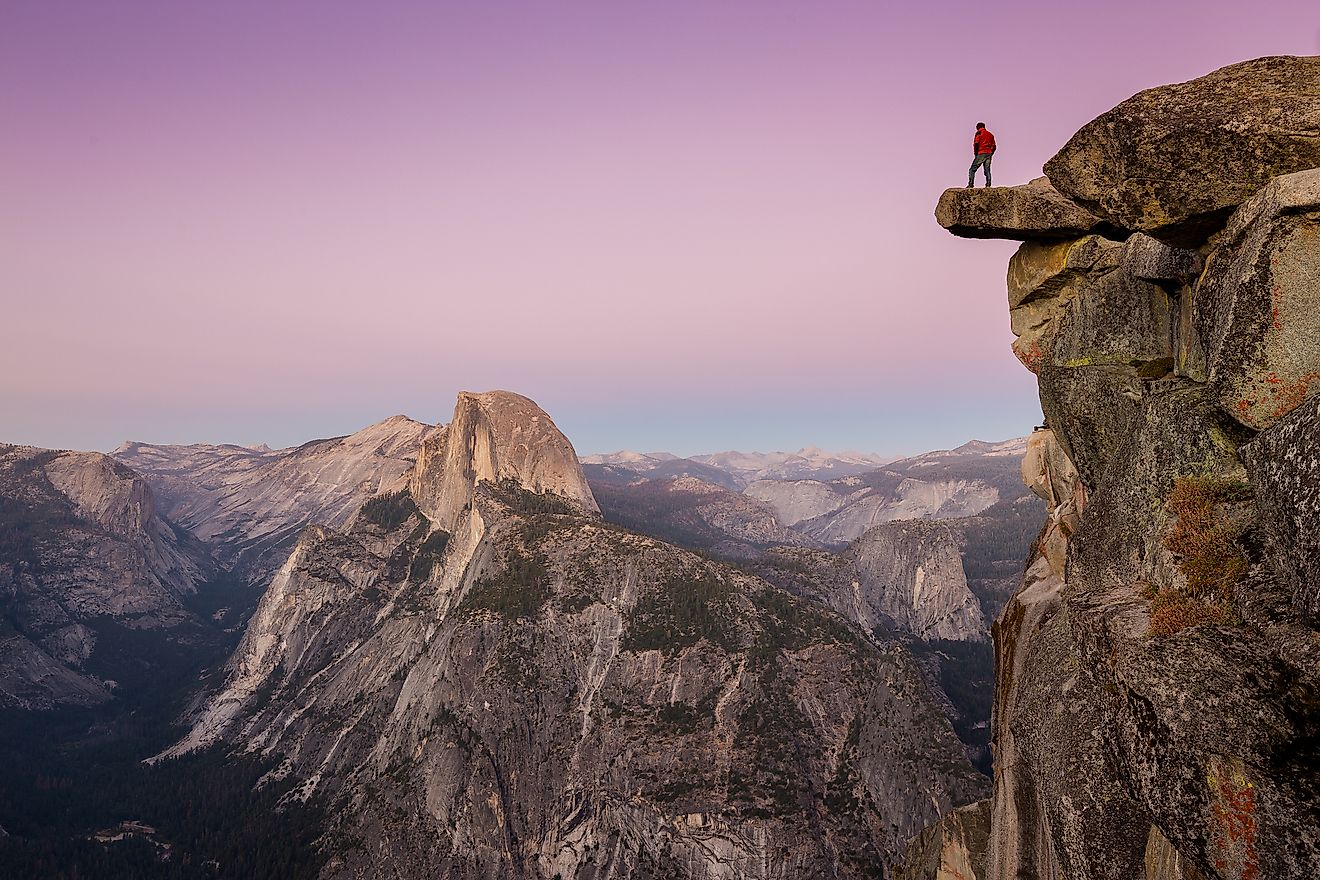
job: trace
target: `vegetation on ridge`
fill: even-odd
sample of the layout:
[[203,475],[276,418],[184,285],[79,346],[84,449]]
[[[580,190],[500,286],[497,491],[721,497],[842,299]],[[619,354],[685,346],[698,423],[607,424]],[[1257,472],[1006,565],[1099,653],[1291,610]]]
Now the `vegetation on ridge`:
[[672,651],[697,644],[703,638],[726,650],[737,648],[737,634],[734,605],[736,593],[730,583],[718,576],[703,572],[695,577],[671,577],[639,600],[629,615],[620,648],[629,651],[661,650]]
[[407,489],[373,496],[364,503],[361,512],[365,520],[390,532],[405,522],[418,511],[415,503]]
[[463,611],[489,611],[511,619],[533,617],[550,597],[549,573],[543,559],[511,551],[505,557],[503,568],[499,572],[477,580],[457,608]]

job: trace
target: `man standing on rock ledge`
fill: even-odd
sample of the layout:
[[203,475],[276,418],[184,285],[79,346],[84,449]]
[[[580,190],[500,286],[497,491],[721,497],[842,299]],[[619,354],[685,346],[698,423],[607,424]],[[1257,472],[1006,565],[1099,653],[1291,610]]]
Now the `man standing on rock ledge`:
[[969,170],[969,176],[968,189],[973,187],[975,174],[978,167],[984,166],[985,187],[991,187],[991,160],[996,148],[995,136],[986,128],[985,122],[977,122],[973,143],[974,160]]

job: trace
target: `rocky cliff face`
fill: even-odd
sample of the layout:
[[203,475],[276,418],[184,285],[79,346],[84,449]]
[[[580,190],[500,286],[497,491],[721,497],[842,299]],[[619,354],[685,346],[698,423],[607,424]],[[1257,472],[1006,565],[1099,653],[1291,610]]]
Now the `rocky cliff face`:
[[552,494],[568,502],[577,512],[592,515],[600,513],[571,445],[544,412],[527,398],[509,392],[497,391],[482,394],[460,393],[451,423],[424,443],[408,482],[411,495],[422,512],[439,527],[452,532],[471,503],[481,482],[499,485],[509,481],[534,494]]
[[844,555],[845,566],[851,573],[852,600],[860,619],[889,619],[899,628],[923,639],[966,640],[984,640],[987,628],[978,603],[968,587],[955,533],[947,526],[937,522],[912,520],[883,525],[871,529],[855,542]]
[[420,877],[489,878],[781,878],[878,876],[905,840],[939,813],[985,792],[904,650],[874,645],[841,618],[749,575],[601,522],[569,443],[525,397],[464,394],[445,434],[428,441],[405,492],[374,498],[344,530],[308,529],[272,583],[218,691],[174,754],[215,742],[276,758],[302,794],[330,805],[325,875]]
[[155,498],[145,482],[128,468],[99,453],[66,452],[0,445],[0,676],[0,705],[42,710],[60,704],[86,705],[108,700],[113,686],[90,670],[97,665],[97,641],[107,628],[170,629],[193,619],[180,600],[193,593],[206,571],[205,553],[182,537],[156,513]]
[[989,629],[965,576],[956,533],[944,523],[909,520],[874,527],[839,554],[810,549],[780,546],[755,562],[755,569],[776,585],[830,607],[856,625],[863,632],[885,638],[893,634],[911,635],[923,640],[975,641],[987,639]]
[[296,448],[273,451],[225,445],[168,446],[132,442],[123,444],[111,454],[146,477],[161,502],[163,514],[215,547],[222,562],[258,578],[274,571],[284,559],[301,529],[312,522],[335,527],[343,526],[369,496],[401,487],[404,475],[410,470],[425,438],[437,429],[403,416],[395,416],[345,437],[312,441]]
[[[1320,649],[1315,602],[1317,336],[1320,296],[1320,59],[1263,59],[1223,69],[1198,81],[1146,91],[1084,127],[1046,167],[1051,184],[1112,228],[1064,229],[1007,215],[985,219],[981,234],[1026,239],[1008,269],[1009,302],[1020,358],[1037,376],[1049,428],[1033,436],[1023,475],[1051,512],[1021,587],[996,622],[995,787],[979,878],[1304,879],[1320,875]],[[947,849],[977,849],[976,836],[946,822]],[[945,201],[989,200],[978,193],[949,191]],[[969,876],[937,868],[920,876]]]

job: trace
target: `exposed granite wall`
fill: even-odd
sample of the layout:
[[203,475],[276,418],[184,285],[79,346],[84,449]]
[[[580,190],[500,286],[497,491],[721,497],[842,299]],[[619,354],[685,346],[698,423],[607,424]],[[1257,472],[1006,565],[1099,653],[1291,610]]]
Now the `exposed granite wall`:
[[[1037,377],[1048,428],[1035,436],[1023,475],[1052,511],[1020,589],[995,625],[998,673],[994,719],[995,781],[981,880],[1194,880],[1299,880],[1320,876],[1320,646],[1317,599],[1320,360],[1320,58],[1273,58],[1234,65],[1196,81],[1145,91],[1084,127],[1046,167],[1052,187],[947,191],[936,216],[957,235],[1025,240],[1009,266],[1008,285],[1016,354]],[[1096,218],[1087,228],[1057,203],[1061,197]],[[948,878],[971,876],[939,867],[912,876]],[[948,818],[940,834],[958,836],[961,825]],[[953,846],[975,851],[977,838]]]

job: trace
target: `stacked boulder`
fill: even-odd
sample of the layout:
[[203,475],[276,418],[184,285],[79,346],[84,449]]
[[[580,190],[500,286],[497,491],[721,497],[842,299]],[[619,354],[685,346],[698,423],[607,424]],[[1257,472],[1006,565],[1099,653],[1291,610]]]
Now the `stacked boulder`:
[[1195,81],[1144,91],[1083,127],[1045,167],[1047,178],[1011,189],[949,190],[941,197],[936,219],[957,236],[1022,240],[1008,268],[1008,298],[1017,356],[1037,377],[1047,428],[1034,437],[1023,475],[1052,512],[1020,589],[996,623],[995,787],[977,879],[1248,880],[1320,877],[1320,454],[1320,58],[1279,57],[1234,64]]

